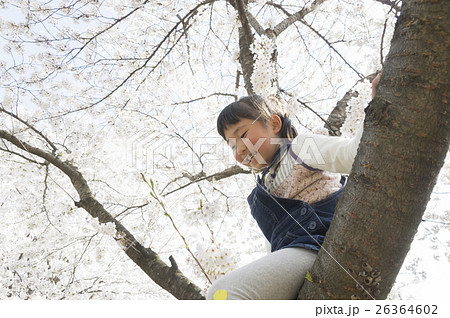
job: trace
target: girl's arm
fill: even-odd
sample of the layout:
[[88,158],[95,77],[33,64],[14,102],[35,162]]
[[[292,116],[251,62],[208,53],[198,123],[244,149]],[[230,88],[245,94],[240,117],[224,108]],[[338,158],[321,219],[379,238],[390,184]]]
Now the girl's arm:
[[[301,134],[293,140],[290,154],[297,162],[310,168],[328,171],[349,174],[357,151],[362,134],[364,128],[361,128],[353,139],[346,139],[339,137],[326,136],[322,135],[305,134]],[[372,82],[372,100],[375,96],[377,87],[381,77],[381,73],[376,76]]]
[[309,168],[348,174],[350,171],[358,148],[363,129],[361,128],[355,137],[350,139],[339,137],[311,134],[299,134],[292,142],[290,154],[299,164],[302,164]]

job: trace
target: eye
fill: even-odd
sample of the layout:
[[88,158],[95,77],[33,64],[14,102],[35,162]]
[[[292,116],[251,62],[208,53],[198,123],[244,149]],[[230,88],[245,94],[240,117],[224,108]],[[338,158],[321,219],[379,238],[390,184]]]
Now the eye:
[[[244,132],[240,137],[240,138],[244,138],[246,134],[248,131],[248,130]],[[230,146],[233,151],[235,147],[235,144],[233,144],[231,145]]]

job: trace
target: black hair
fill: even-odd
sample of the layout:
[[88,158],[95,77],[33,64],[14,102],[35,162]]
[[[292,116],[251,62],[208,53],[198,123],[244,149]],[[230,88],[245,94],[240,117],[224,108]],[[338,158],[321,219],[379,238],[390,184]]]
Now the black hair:
[[286,138],[292,141],[298,134],[296,129],[292,124],[290,119],[286,113],[281,100],[275,97],[268,99],[258,95],[243,96],[238,100],[228,105],[222,110],[217,119],[217,132],[226,140],[224,130],[229,126],[238,123],[240,120],[245,118],[253,120],[257,120],[266,125],[271,119],[272,115],[276,115],[280,117],[282,123],[282,127],[278,134],[279,138]]

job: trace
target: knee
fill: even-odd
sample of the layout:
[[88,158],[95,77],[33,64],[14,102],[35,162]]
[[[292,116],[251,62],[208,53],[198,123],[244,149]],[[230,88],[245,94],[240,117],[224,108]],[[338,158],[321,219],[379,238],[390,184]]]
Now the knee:
[[252,299],[247,290],[244,284],[235,280],[234,276],[230,274],[226,275],[212,284],[212,286],[208,289],[206,297],[207,300],[237,300]]
[[225,283],[221,280],[219,280],[214,282],[207,292],[206,297],[207,300],[224,300],[228,299],[228,293],[226,285],[227,285],[225,281]]

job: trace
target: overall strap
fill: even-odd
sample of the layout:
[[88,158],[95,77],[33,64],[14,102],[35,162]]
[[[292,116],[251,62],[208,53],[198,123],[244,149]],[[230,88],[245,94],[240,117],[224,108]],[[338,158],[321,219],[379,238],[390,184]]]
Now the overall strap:
[[280,146],[280,147],[275,154],[274,157],[269,165],[270,166],[268,166],[262,170],[261,176],[258,175],[258,183],[262,185],[262,181],[270,169],[277,161],[278,157],[283,153],[286,148],[290,146],[290,143],[288,143]]

